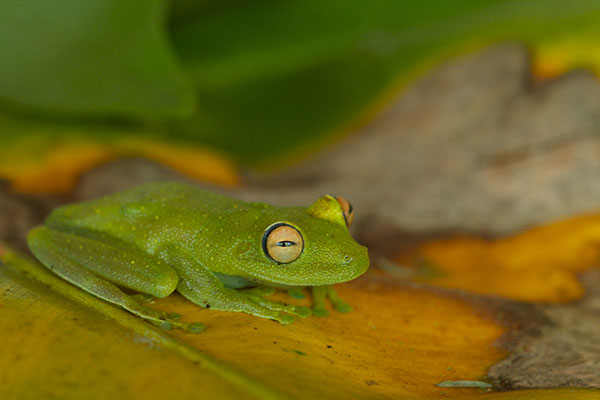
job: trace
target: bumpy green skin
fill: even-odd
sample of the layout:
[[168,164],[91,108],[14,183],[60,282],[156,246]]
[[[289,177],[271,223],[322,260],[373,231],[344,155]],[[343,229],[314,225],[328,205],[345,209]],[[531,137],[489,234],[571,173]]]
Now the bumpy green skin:
[[[140,186],[91,201],[61,207],[52,212],[45,224],[30,231],[28,242],[33,254],[49,269],[90,293],[118,305],[146,319],[166,327],[175,326],[192,331],[201,331],[202,325],[178,322],[176,316],[158,312],[142,305],[135,296],[126,295],[119,287],[124,287],[157,297],[164,297],[176,290],[198,305],[216,310],[239,311],[288,323],[294,320],[292,314],[304,317],[311,313],[308,308],[272,302],[261,296],[272,292],[269,287],[293,289],[302,286],[315,286],[315,315],[326,315],[323,300],[327,295],[337,310],[346,311],[350,308],[336,296],[332,289],[324,286],[351,280],[365,272],[369,265],[367,250],[353,240],[346,226],[341,207],[332,196],[323,196],[309,207],[277,207],[261,203],[244,202],[179,183],[153,183]],[[288,264],[278,264],[265,255],[262,246],[262,238],[267,227],[278,222],[285,222],[295,227],[304,237],[304,250],[298,259]],[[240,289],[248,286],[259,286],[253,289]]]

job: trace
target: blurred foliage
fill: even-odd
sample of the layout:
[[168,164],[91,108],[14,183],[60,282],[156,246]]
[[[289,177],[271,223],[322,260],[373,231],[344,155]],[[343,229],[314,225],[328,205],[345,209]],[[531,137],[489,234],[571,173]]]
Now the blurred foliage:
[[171,29],[174,45],[195,82],[199,95],[200,111],[194,118],[171,126],[170,130],[232,151],[247,161],[256,161],[292,149],[328,133],[348,129],[365,117],[368,107],[388,90],[393,91],[427,66],[453,53],[499,40],[522,40],[533,45],[553,41],[557,35],[569,40],[579,34],[597,37],[600,29],[596,23],[600,10],[597,2],[575,2],[567,5],[563,2],[445,1],[416,2],[383,0],[368,3],[352,0],[326,2],[312,0],[285,2],[264,1],[252,2],[230,2],[223,6],[175,17]]
[[[537,54],[535,70],[542,75],[555,74],[577,65],[600,69],[600,52],[595,45],[600,29],[600,3],[588,0],[574,2],[477,0],[415,2],[382,0],[366,3],[357,0],[305,1],[177,0],[171,3],[157,0],[120,2],[116,0],[60,1],[25,0],[0,4],[0,37],[10,39],[0,41],[0,112],[28,122],[33,118],[46,119],[46,129],[37,133],[58,136],[63,122],[77,125],[78,135],[94,141],[113,135],[180,144],[191,143],[219,148],[241,162],[255,166],[291,160],[352,129],[379,110],[396,91],[431,65],[453,55],[496,41],[517,40],[529,43]],[[7,137],[29,135],[28,130],[8,130],[0,119],[1,145],[7,148]],[[96,129],[97,124],[111,129]]]
[[62,1],[23,0],[16,2],[0,2],[0,43],[1,60],[0,67],[0,96],[11,105],[27,107],[37,113],[73,116],[115,116],[144,119],[191,116],[195,103],[194,94],[187,76],[178,63],[167,41],[164,30],[165,2],[158,0],[137,0],[124,2],[116,0]]
[[91,169],[96,165],[123,156],[141,156],[154,160],[178,170],[193,178],[225,186],[237,185],[239,178],[235,165],[228,158],[213,150],[208,150],[198,146],[186,146],[178,142],[160,143],[158,134],[147,128],[130,126],[116,126],[105,123],[77,123],[53,122],[38,120],[26,120],[0,115],[0,126],[2,126],[2,146],[0,146],[0,177],[10,180],[15,190],[28,193],[44,193],[68,191],[74,186],[81,172]]

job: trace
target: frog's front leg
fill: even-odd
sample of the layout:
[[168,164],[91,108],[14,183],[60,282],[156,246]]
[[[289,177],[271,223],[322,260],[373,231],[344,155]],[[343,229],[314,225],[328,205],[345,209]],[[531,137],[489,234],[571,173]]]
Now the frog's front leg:
[[330,284],[325,286],[312,286],[313,304],[313,315],[318,316],[327,316],[329,313],[326,307],[326,298],[328,298],[336,311],[343,312],[348,312],[352,311],[352,307],[343,301]]
[[310,308],[279,303],[263,298],[261,294],[255,291],[241,290],[226,288],[216,275],[199,263],[199,261],[188,255],[182,249],[165,249],[162,254],[176,270],[180,279],[177,289],[182,295],[194,303],[211,310],[243,312],[256,316],[275,320],[283,324],[288,324],[294,321],[293,315],[305,317],[310,316]]
[[198,323],[191,324],[178,321],[174,315],[158,311],[144,306],[118,288],[117,285],[155,296],[164,297],[170,294],[176,287],[177,277],[174,271],[167,265],[132,246],[124,246],[106,239],[100,240],[67,233],[42,226],[32,230],[28,237],[28,243],[32,252],[45,266],[64,279],[86,291],[104,300],[122,307],[132,313],[164,328],[176,327],[193,332],[200,332],[204,327]]

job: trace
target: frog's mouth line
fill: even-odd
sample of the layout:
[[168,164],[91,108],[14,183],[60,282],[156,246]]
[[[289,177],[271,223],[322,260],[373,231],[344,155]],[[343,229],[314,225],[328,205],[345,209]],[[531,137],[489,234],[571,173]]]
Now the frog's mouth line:
[[273,287],[279,289],[286,289],[294,287],[301,287],[301,285],[295,285],[283,284],[265,280],[254,277],[248,277],[246,278],[241,276],[222,274],[224,273],[213,272],[217,277],[224,285],[225,287],[235,289],[239,289],[251,287],[258,285],[263,285]]
[[329,285],[336,284],[346,282],[355,279],[366,272],[369,266],[368,266],[362,270],[352,270],[356,273],[340,278],[334,279],[330,281],[321,282],[315,286],[315,279],[306,279],[307,282],[299,283],[294,283],[294,284],[280,280],[266,277],[261,275],[250,276],[243,278],[255,284],[270,286],[275,288],[279,288],[284,289],[298,287],[316,286]]

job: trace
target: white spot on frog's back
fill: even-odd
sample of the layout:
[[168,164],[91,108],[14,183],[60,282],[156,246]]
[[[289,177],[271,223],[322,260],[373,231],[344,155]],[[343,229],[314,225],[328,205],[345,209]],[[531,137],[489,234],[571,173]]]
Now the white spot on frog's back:
[[125,203],[121,205],[120,210],[121,214],[126,217],[137,217],[146,215],[151,214],[148,204],[144,203]]

